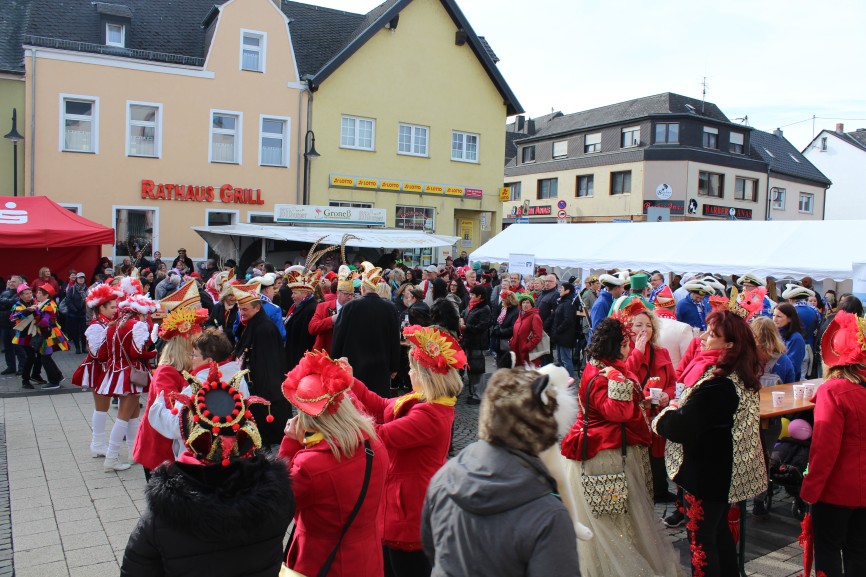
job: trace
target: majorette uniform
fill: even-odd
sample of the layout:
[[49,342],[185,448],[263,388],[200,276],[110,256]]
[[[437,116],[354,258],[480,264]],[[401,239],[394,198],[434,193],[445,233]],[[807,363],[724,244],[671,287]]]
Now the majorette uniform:
[[133,367],[144,371],[148,371],[148,361],[156,356],[156,352],[147,350],[151,328],[148,322],[138,320],[136,312],[127,312],[109,325],[106,331],[106,346],[100,353],[99,359],[105,359],[105,375],[97,391],[99,395],[114,396],[121,396],[129,394],[139,394],[148,388],[131,384],[130,376]]
[[[86,388],[97,388],[103,381],[105,374],[105,362],[98,359],[100,350],[106,348],[106,331],[112,320],[102,314],[98,314],[85,331],[85,336],[87,344],[87,355],[72,376],[72,384]],[[103,350],[103,359],[107,356]]]

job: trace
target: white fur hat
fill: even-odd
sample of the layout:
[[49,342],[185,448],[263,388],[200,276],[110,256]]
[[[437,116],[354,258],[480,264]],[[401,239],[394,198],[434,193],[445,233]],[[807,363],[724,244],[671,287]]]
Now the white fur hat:
[[622,286],[626,284],[629,279],[629,275],[628,271],[621,271],[613,275],[607,274],[603,274],[598,277],[600,282],[607,285]]
[[782,293],[782,297],[787,300],[807,298],[810,297],[815,296],[815,292],[798,284],[787,283],[785,289]]
[[266,287],[273,286],[276,280],[276,273],[265,273],[265,274],[251,278],[249,282],[255,282],[259,283],[262,287]]

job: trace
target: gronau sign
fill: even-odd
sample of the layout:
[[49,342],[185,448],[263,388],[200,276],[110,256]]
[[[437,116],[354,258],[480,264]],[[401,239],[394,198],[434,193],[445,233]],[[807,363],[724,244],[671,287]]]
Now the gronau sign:
[[379,208],[361,208],[303,205],[276,204],[274,210],[274,222],[313,225],[336,225],[385,226],[386,216],[386,210]]

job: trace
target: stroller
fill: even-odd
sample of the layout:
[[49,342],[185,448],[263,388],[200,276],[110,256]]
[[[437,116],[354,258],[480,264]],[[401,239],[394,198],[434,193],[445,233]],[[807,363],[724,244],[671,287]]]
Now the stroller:
[[770,487],[766,495],[766,509],[770,510],[774,494],[777,487],[783,488],[787,494],[793,497],[792,514],[797,521],[802,521],[807,510],[807,505],[800,497],[800,491],[808,461],[811,439],[800,440],[789,437],[783,437],[775,446],[771,454],[769,470]]

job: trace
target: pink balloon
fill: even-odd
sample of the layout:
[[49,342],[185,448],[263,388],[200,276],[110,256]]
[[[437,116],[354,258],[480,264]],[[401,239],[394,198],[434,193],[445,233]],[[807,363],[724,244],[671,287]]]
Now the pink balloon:
[[806,440],[811,438],[812,434],[812,426],[806,421],[802,419],[795,419],[789,424],[788,429],[789,434],[792,438],[800,440]]

